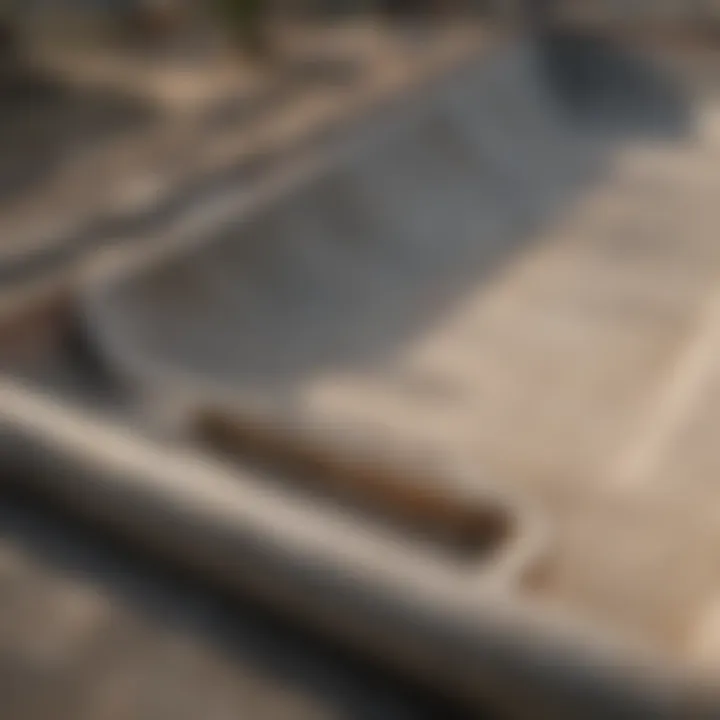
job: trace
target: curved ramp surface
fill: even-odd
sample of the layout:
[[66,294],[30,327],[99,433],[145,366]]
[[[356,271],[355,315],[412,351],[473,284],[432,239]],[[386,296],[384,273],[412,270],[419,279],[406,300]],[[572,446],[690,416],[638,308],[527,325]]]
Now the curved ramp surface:
[[[211,427],[212,443],[232,435],[245,452],[319,465],[335,493],[416,516],[487,505],[488,487],[501,494],[508,531],[490,532],[490,542],[501,545],[514,532],[539,543],[513,567],[507,589],[530,603],[549,604],[640,639],[665,656],[692,662],[720,660],[720,645],[705,631],[717,608],[720,549],[714,472],[719,458],[711,438],[718,341],[720,254],[714,226],[720,182],[718,108],[699,99],[692,104],[668,80],[648,79],[649,68],[610,86],[600,83],[581,109],[568,108],[568,81],[548,73],[534,48],[520,47],[458,72],[422,94],[383,111],[305,172],[200,236],[178,238],[158,252],[102,276],[87,295],[87,319],[113,367],[156,394],[177,395],[190,433]],[[407,488],[430,486],[441,501],[430,511]],[[594,48],[570,86],[594,63],[606,63],[609,48]],[[550,527],[550,539],[531,534],[532,517]]]

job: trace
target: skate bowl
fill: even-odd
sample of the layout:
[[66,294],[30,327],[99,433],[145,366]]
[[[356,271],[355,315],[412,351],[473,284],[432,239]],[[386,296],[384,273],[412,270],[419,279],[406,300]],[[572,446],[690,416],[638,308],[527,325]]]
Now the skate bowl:
[[[254,590],[354,644],[510,717],[714,717],[720,705],[714,687],[720,655],[720,535],[714,478],[720,461],[714,437],[718,377],[720,247],[716,239],[720,110],[702,96],[692,96],[667,72],[602,43],[560,37],[551,49],[519,44],[457,69],[427,87],[371,113],[341,138],[220,208],[210,209],[191,227],[97,262],[75,302],[87,341],[139,408],[121,427],[4,384],[0,416],[8,454],[31,465],[42,488],[240,588]],[[133,425],[140,415],[156,412],[162,438]]]

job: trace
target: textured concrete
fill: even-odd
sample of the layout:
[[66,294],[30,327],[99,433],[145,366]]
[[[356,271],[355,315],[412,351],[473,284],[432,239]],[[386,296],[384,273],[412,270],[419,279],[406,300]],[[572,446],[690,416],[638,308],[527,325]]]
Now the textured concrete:
[[[567,36],[545,55],[522,46],[472,64],[376,113],[347,138],[329,141],[325,152],[258,185],[252,193],[202,207],[139,254],[136,249],[104,258],[82,296],[86,336],[100,353],[112,380],[124,379],[130,414],[104,408],[93,416],[7,382],[1,388],[5,450],[42,490],[200,565],[240,587],[249,582],[334,630],[399,655],[417,671],[478,700],[485,691],[521,716],[591,707],[597,717],[688,716],[673,683],[646,685],[630,666],[632,641],[651,651],[654,664],[712,663],[716,651],[718,535],[712,478],[712,402],[720,262],[714,231],[719,142],[717,105],[690,98],[665,75],[597,43],[581,47]],[[25,348],[39,363],[18,362],[14,370],[77,401],[92,374],[53,361],[40,332]],[[452,526],[466,539],[419,540],[408,527],[433,535]],[[578,699],[576,680],[595,691],[591,701]],[[315,488],[298,489],[309,464]],[[224,441],[241,445],[230,462]],[[52,315],[44,331],[63,333]]]
[[[713,227],[718,180],[717,110],[711,103],[691,102],[666,76],[599,45],[580,47],[569,37],[549,55],[535,56],[526,48],[464,70],[381,124],[350,151],[340,147],[330,167],[263,210],[253,211],[196,250],[163,258],[96,295],[92,312],[119,365],[139,378],[214,396],[251,421],[258,406],[280,423],[308,429],[342,456],[349,433],[358,432],[371,456],[440,468],[466,462],[481,479],[529,497],[556,533],[540,594],[554,602],[639,635],[656,648],[682,656],[698,612],[716,596],[717,529],[704,455],[680,442],[713,378],[720,256]],[[669,469],[684,488],[707,487],[707,504],[685,490],[679,500],[656,477]],[[472,493],[467,484],[460,488],[437,470],[449,493]],[[665,587],[669,564],[673,569],[672,591]]]

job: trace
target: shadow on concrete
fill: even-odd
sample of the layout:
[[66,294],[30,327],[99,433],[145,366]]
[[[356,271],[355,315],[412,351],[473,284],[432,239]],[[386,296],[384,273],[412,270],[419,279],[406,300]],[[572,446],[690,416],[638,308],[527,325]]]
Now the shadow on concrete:
[[548,86],[576,121],[589,123],[598,128],[603,127],[621,134],[636,135],[641,138],[653,135],[670,139],[685,136],[692,123],[690,98],[678,79],[639,52],[599,35],[567,31],[548,34],[540,43]]

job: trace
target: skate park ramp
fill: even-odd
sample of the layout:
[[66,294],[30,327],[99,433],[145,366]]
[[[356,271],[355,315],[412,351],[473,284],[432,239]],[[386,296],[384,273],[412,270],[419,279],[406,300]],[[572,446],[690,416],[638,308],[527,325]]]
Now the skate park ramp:
[[[713,393],[717,391],[720,247],[716,241],[718,107],[701,96],[690,97],[670,72],[606,43],[564,37],[550,47],[518,43],[467,65],[373,114],[311,159],[239,198],[234,208],[191,229],[159,239],[142,253],[118,254],[99,264],[83,290],[81,306],[86,335],[115,377],[162,408],[169,430],[204,461],[196,470],[203,503],[215,500],[213,474],[228,481],[223,492],[232,494],[228,468],[251,467],[272,496],[285,493],[321,508],[309,515],[319,557],[338,551],[348,575],[371,586],[375,566],[384,583],[411,581],[434,599],[438,617],[468,614],[478,592],[477,612],[496,608],[498,628],[513,624],[511,607],[583,619],[602,637],[632,638],[659,662],[702,674],[720,660],[717,624],[719,538]],[[387,551],[381,541],[388,523],[406,540],[420,528],[452,539]],[[164,461],[160,446],[152,451],[165,479],[177,472],[178,492],[190,493],[192,463]],[[323,508],[331,505],[358,523],[356,534],[335,532],[337,517],[323,530]],[[269,502],[262,492],[239,511],[247,516],[254,503]],[[346,557],[365,558],[356,577]],[[289,521],[276,538],[300,533]],[[336,608],[363,604],[346,594]],[[533,643],[527,643],[509,642],[517,655]]]
[[[638,62],[601,47],[572,47],[565,37],[550,49],[522,46],[493,61],[465,67],[440,85],[382,112],[328,152],[321,165],[266,208],[261,205],[221,228],[199,248],[152,265],[163,276],[145,274],[132,281],[132,313],[162,347],[166,339],[156,336],[155,320],[164,326],[166,306],[154,302],[168,292],[168,301],[203,310],[195,319],[179,312],[181,355],[210,375],[254,387],[297,387],[305,375],[375,361],[375,355],[387,355],[446,311],[467,289],[532,242],[534,233],[608,174],[612,153],[636,137],[682,139],[692,132],[691,108],[679,89],[666,80],[665,86]],[[232,323],[233,333],[221,332],[224,323]],[[194,332],[203,333],[203,344],[197,344]],[[253,335],[252,347],[245,341],[245,331]],[[297,317],[278,315],[290,308]],[[219,295],[204,298],[205,288]],[[125,318],[125,306],[116,309]]]

